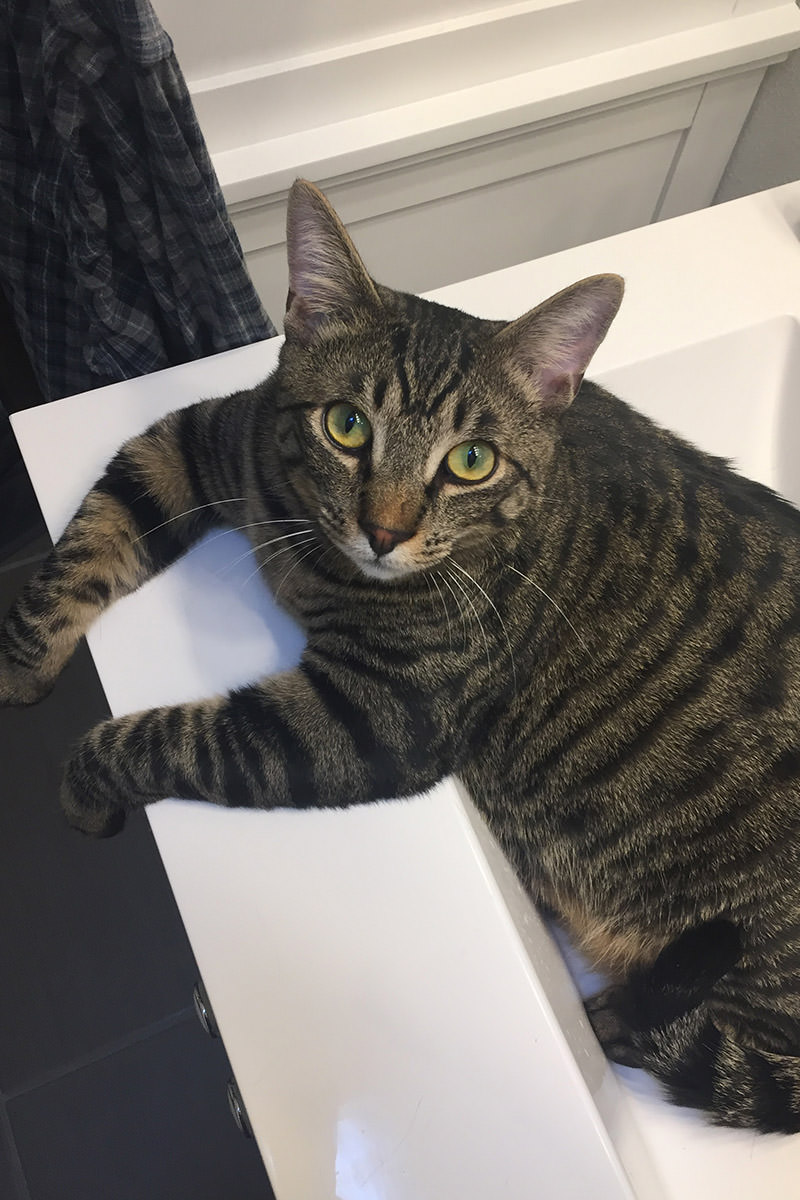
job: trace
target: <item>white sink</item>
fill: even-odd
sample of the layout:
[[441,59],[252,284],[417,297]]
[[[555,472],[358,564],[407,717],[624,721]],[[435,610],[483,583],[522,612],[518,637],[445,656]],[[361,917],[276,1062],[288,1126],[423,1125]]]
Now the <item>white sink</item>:
[[754,325],[591,376],[598,382],[655,420],[705,449],[726,458],[738,471],[771,487],[800,505],[800,324],[793,316],[779,316]]

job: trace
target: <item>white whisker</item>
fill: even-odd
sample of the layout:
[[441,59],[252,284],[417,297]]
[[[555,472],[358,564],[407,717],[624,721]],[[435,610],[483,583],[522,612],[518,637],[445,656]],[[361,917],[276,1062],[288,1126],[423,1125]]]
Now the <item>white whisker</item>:
[[509,564],[505,564],[506,568],[517,574],[537,590],[556,610],[562,617],[586,651],[588,651],[589,647],[585,640],[564,611],[560,606],[541,586],[528,576]]
[[450,583],[444,574],[440,572],[440,578],[447,588],[453,598],[462,623],[464,634],[465,645],[468,631],[467,623],[463,607],[460,602]]
[[[317,549],[320,547],[318,543],[309,550],[298,559],[282,578],[280,583],[274,594],[275,598],[277,602],[281,590],[291,575],[298,566]],[[292,549],[296,548],[293,545]]]
[[[185,510],[147,530],[133,540],[133,544],[171,523],[184,517],[209,507],[213,507],[218,504],[231,503],[237,503],[245,501],[247,497],[235,497],[221,500],[217,500],[205,503]],[[147,495],[146,491],[142,496]]]
[[286,534],[280,535],[254,546],[249,547],[246,551],[224,566],[220,574],[232,569],[251,555],[276,543],[284,540],[296,538],[309,534],[313,534],[313,532],[309,527]]
[[[240,526],[227,526],[193,544],[187,550],[187,556],[217,540],[259,525],[295,523],[309,524],[307,520],[293,519],[275,519],[248,523]],[[229,564],[222,568],[223,573],[232,564]]]
[[487,659],[487,668],[491,672],[492,667],[490,650],[488,640],[486,633],[475,606],[465,587],[457,575],[451,575],[450,577],[454,583],[458,586],[471,610],[481,632],[484,642]]
[[451,651],[453,647],[452,638],[452,631],[449,613],[443,594],[436,579],[436,574],[430,575],[430,579],[437,591],[445,613],[448,631],[448,640]]
[[[288,546],[285,546],[269,555],[264,561],[259,563],[255,569],[247,577],[242,585],[243,589],[253,577],[261,572],[262,568],[275,558],[288,551],[293,550],[306,545],[311,541],[317,541],[314,534],[303,542],[296,542]],[[272,544],[272,542],[262,544],[265,546]],[[282,539],[275,539],[276,541]]]
[[300,524],[307,525],[310,519],[304,518],[282,518],[280,519],[268,519],[251,522],[235,526],[228,526],[209,537],[206,541],[210,542],[218,538],[231,533],[242,532],[247,529],[268,525],[293,524]]
[[505,623],[499,611],[489,595],[472,575],[456,562],[451,559],[449,565],[459,571],[466,576],[485,598],[497,617],[506,640],[508,646],[512,669],[515,696],[517,691],[517,679],[513,649],[511,641],[507,631]]

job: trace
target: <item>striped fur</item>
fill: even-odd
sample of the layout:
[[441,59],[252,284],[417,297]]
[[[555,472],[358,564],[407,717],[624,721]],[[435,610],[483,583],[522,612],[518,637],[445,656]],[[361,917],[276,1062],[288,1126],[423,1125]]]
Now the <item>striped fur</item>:
[[[108,720],[88,733],[66,767],[63,801],[70,822],[87,833],[115,833],[129,810],[168,794],[236,806],[342,806],[419,793],[449,773],[459,773],[532,895],[560,916],[614,983],[589,1004],[590,1017],[610,1055],[653,1072],[677,1102],[703,1107],[716,1122],[793,1133],[800,1121],[800,514],[768,490],[744,479],[580,378],[619,304],[620,284],[610,276],[584,281],[511,324],[482,321],[373,284],[337,219],[315,188],[298,183],[291,196],[288,333],[276,374],[256,389],[175,412],[123,447],[9,614],[0,635],[0,702],[32,703],[49,689],[86,628],[103,608],[173,562],[206,530],[226,523],[247,529],[272,590],[307,629],[307,647],[298,668],[220,698]],[[460,485],[441,465],[455,443],[480,438],[497,448],[499,465],[485,482]],[[333,402],[354,404],[371,421],[372,439],[358,454],[343,451],[324,433],[324,411]],[[401,539],[379,556],[369,536],[376,528]]]

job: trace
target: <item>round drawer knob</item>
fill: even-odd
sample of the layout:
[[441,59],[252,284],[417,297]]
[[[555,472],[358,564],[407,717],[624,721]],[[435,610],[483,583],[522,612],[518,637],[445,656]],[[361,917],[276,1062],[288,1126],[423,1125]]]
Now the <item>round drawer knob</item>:
[[231,1078],[227,1085],[227,1097],[230,1110],[236,1124],[241,1133],[248,1138],[253,1138],[253,1132],[235,1079]]
[[193,990],[193,1001],[195,1010],[199,1020],[205,1032],[213,1038],[219,1037],[219,1030],[206,992],[202,981],[198,981]]

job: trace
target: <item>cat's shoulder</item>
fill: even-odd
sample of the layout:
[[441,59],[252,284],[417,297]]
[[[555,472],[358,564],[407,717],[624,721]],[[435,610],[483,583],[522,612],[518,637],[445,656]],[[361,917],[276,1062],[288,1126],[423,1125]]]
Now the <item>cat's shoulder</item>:
[[564,419],[563,444],[573,458],[583,464],[583,469],[624,489],[626,484],[660,490],[680,489],[684,496],[714,493],[732,517],[767,521],[778,533],[800,543],[800,511],[788,500],[773,489],[742,474],[727,459],[708,453],[681,436],[660,425],[625,401],[594,382],[585,381]]

